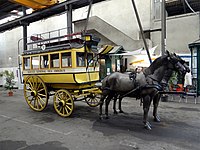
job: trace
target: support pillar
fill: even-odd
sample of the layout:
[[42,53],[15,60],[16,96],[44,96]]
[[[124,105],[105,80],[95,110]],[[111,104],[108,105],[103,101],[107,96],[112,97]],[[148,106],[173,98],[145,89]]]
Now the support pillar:
[[161,29],[162,27],[161,38],[161,54],[164,55],[166,51],[166,15],[165,4],[165,0],[162,0],[162,4],[160,5],[162,5],[161,9],[162,7],[161,12],[161,27],[162,25]]
[[144,44],[146,51],[149,59],[150,65],[152,62],[151,58],[148,48],[147,43],[145,38],[144,33],[141,22],[139,16],[136,5],[135,6],[135,2],[136,1],[132,0],[132,2],[135,13],[137,19],[141,34]]
[[[66,6],[68,6],[67,9],[67,34],[72,34],[73,33],[72,26],[72,4],[68,5]],[[69,38],[71,38],[70,36]]]
[[[23,24],[23,49],[24,51],[27,50],[27,24]],[[25,7],[22,7],[23,15],[24,17],[26,15],[26,11]]]

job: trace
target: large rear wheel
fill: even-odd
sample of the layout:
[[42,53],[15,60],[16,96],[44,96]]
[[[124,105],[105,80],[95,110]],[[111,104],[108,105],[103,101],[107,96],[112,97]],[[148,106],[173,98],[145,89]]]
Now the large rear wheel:
[[62,90],[58,90],[55,94],[53,99],[54,107],[55,111],[61,116],[63,117],[67,117],[71,115],[73,111],[74,107],[74,103],[73,99],[71,95],[67,90],[61,89]]
[[30,108],[34,110],[35,111],[41,111],[45,109],[48,103],[48,92],[45,84],[42,79],[38,76],[34,75],[30,75],[25,79],[24,86],[24,96],[26,101]]

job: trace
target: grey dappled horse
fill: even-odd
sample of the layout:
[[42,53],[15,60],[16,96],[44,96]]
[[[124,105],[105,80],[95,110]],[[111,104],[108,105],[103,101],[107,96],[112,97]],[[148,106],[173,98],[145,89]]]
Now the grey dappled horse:
[[182,61],[182,59],[178,57],[174,54],[167,52],[167,54],[156,59],[148,68],[144,70],[144,72],[136,75],[135,79],[131,80],[129,75],[124,74],[116,72],[108,76],[103,80],[102,85],[102,97],[100,101],[100,118],[102,118],[102,108],[104,100],[105,98],[106,100],[105,113],[107,119],[108,115],[108,107],[110,100],[114,97],[115,101],[117,96],[119,95],[120,107],[121,112],[121,102],[122,98],[127,96],[132,97],[141,98],[143,101],[143,109],[144,113],[143,120],[146,129],[151,129],[151,125],[150,124],[147,120],[149,108],[152,100],[153,100],[154,109],[153,112],[154,120],[159,122],[160,120],[158,115],[157,114],[157,109],[160,97],[159,91],[163,90],[162,89],[160,85],[162,83],[166,83],[171,75],[173,71],[178,71],[181,73],[185,74],[186,71],[188,71],[184,65],[180,61]]

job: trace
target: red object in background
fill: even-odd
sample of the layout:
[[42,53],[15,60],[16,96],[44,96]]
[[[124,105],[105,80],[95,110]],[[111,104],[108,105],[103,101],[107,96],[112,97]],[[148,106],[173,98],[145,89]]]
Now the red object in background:
[[178,86],[176,89],[177,93],[179,91],[183,91],[183,84],[177,84]]
[[44,40],[41,38],[36,36],[32,36],[29,38],[33,41]]

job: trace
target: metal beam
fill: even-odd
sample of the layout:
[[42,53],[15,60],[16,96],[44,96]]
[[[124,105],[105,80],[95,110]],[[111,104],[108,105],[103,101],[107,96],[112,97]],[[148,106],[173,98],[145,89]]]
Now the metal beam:
[[145,38],[144,33],[141,22],[139,16],[135,3],[135,2],[136,1],[132,0],[132,2],[136,16],[140,30],[141,34],[144,44],[146,51],[149,59],[150,65],[152,62],[151,58],[148,48],[147,43]]
[[84,31],[85,32],[86,32],[89,20],[89,17],[92,5],[93,1],[94,0],[90,0],[90,4],[89,5],[87,17],[85,26]]
[[[45,9],[40,10],[36,11],[31,14],[24,16],[9,22],[2,24],[0,24],[0,32],[3,32],[7,30],[11,30],[12,29],[24,25],[22,24],[27,24],[32,23],[36,21],[50,17],[57,14],[60,14],[66,11],[65,7],[68,5],[72,4],[72,9],[76,9],[89,5],[89,4],[88,0],[69,0],[62,3],[60,3],[56,5],[54,5]],[[93,3],[97,3],[106,0],[93,0]]]
[[166,15],[165,4],[165,0],[162,0],[162,5],[161,9],[162,7],[161,11],[162,15],[161,13],[161,27],[162,25],[161,29],[162,27],[161,38],[161,54],[164,55],[166,51]]
[[[70,4],[69,6],[68,4],[67,11],[67,34],[72,34],[73,30],[72,32],[72,4]],[[68,38],[70,38],[69,36]]]
[[[23,27],[23,49],[26,50],[27,50],[27,25],[24,24]],[[26,10],[23,6],[22,11],[23,9],[23,14],[25,17],[26,13]]]

